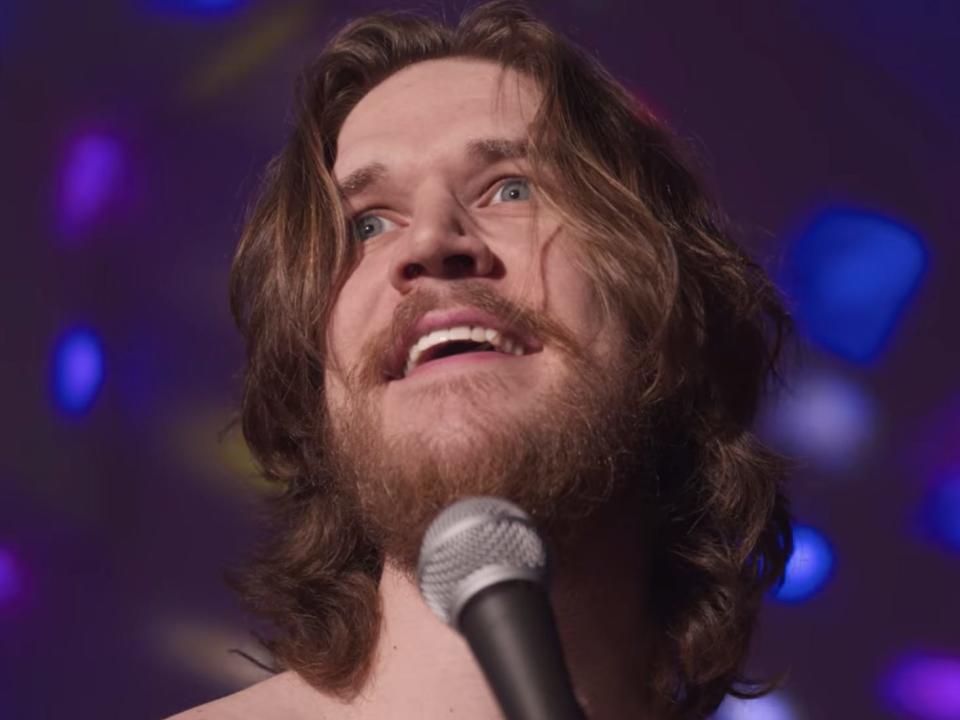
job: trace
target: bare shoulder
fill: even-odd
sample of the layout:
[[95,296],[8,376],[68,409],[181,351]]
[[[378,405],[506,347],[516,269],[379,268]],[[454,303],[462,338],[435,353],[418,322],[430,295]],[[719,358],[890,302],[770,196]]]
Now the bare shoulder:
[[293,672],[284,672],[238,692],[174,715],[165,720],[338,720],[346,716],[334,711],[330,700],[319,694]]

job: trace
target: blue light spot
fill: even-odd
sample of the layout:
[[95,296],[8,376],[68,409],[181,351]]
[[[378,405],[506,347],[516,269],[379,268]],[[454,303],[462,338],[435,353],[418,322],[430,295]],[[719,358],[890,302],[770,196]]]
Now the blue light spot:
[[60,214],[62,229],[68,236],[82,231],[98,218],[120,187],[124,173],[124,158],[120,143],[114,138],[100,134],[88,134],[77,139],[70,145],[63,164],[60,200]]
[[957,720],[960,716],[960,659],[943,656],[917,654],[903,658],[884,678],[882,692],[891,708],[905,716],[922,720]]
[[856,362],[871,362],[883,350],[901,313],[919,285],[927,264],[927,253],[919,236],[899,224],[878,215],[850,210],[831,210],[820,215],[792,247],[783,281],[784,288],[791,299],[799,325],[816,343],[846,359]]
[[19,594],[20,588],[20,579],[15,560],[13,555],[10,551],[0,548],[0,605],[4,604],[12,600]]
[[58,407],[69,414],[78,415],[87,411],[96,399],[104,377],[104,358],[101,343],[97,336],[89,329],[75,329],[64,335],[56,345],[53,354],[53,395]]
[[831,577],[834,565],[834,553],[828,541],[820,532],[809,526],[799,525],[793,527],[794,539],[794,549],[787,563],[784,582],[774,593],[775,599],[785,603],[797,603],[805,601],[821,590]]
[[156,11],[186,14],[209,15],[220,14],[238,9],[245,4],[246,0],[150,0],[150,8]]
[[776,692],[757,698],[748,700],[727,696],[714,715],[712,720],[798,720],[798,715],[782,693]]
[[960,468],[936,484],[932,489],[926,500],[924,511],[924,519],[927,530],[932,535],[933,539],[951,550],[960,551]]

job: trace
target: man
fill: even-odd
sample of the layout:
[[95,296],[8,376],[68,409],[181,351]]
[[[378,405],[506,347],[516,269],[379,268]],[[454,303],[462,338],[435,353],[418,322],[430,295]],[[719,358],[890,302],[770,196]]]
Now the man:
[[597,66],[517,5],[495,2],[471,12],[454,30],[414,16],[377,16],[352,23],[333,40],[304,78],[297,129],[268,175],[234,261],[232,299],[249,354],[243,405],[244,434],[268,478],[283,490],[272,501],[272,537],[236,584],[250,608],[275,626],[267,645],[284,671],[247,690],[177,716],[184,719],[498,718],[500,713],[464,641],[432,615],[418,595],[413,574],[422,533],[439,510],[463,495],[496,495],[512,500],[534,515],[556,551],[557,566],[551,595],[577,697],[589,718],[704,718],[738,685],[761,597],[781,573],[791,542],[778,458],[760,445],[749,429],[787,320],[766,277],[725,234],[722,216],[706,197],[668,131]]

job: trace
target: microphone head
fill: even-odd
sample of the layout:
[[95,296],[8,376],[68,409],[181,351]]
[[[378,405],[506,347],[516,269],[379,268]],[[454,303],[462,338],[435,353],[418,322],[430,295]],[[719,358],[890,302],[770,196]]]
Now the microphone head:
[[460,612],[469,601],[484,589],[504,581],[523,580],[545,585],[547,580],[548,554],[546,545],[529,516],[514,504],[496,497],[468,497],[455,502],[440,513],[430,525],[422,542],[418,565],[418,584],[426,603],[443,622],[458,629]]

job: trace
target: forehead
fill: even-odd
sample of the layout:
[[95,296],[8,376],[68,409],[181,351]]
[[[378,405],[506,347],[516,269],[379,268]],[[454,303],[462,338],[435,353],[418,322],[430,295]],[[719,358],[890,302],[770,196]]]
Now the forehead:
[[423,159],[433,151],[440,152],[458,150],[470,139],[489,137],[523,138],[539,104],[540,92],[533,80],[522,74],[489,61],[461,58],[419,62],[394,74],[368,92],[348,115],[338,135],[335,174],[340,178],[366,163],[377,162],[389,163]]

